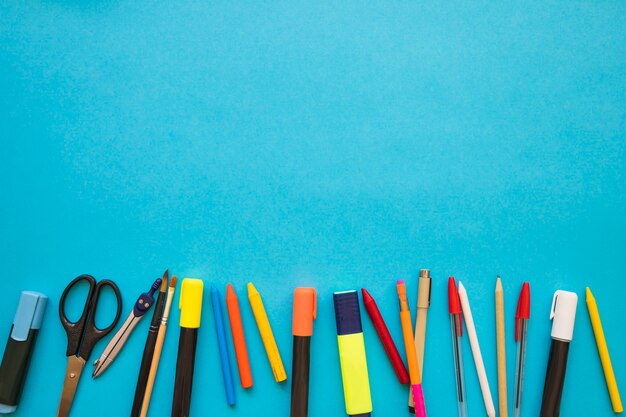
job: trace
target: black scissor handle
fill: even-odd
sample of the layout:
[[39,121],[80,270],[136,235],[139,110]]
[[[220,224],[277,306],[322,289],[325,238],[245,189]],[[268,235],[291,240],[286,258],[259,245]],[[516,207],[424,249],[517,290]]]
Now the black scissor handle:
[[[92,300],[91,312],[87,320],[82,342],[80,348],[79,354],[83,359],[88,360],[93,348],[97,342],[113,330],[117,324],[120,318],[122,309],[122,298],[118,287],[113,281],[105,279],[101,281],[96,285]],[[95,322],[96,312],[99,302],[101,292],[104,287],[110,287],[113,291],[116,297],[117,303],[117,309],[115,317],[109,326],[103,329],[98,328]]]
[[[92,304],[92,300],[96,286],[95,280],[91,275],[83,274],[73,279],[63,292],[59,304],[59,314],[61,322],[67,334],[68,340],[66,356],[76,355],[78,352],[84,329]],[[65,301],[67,296],[71,289],[81,281],[86,281],[89,286],[89,290],[82,313],[79,319],[75,322],[70,321],[67,317],[65,309]]]

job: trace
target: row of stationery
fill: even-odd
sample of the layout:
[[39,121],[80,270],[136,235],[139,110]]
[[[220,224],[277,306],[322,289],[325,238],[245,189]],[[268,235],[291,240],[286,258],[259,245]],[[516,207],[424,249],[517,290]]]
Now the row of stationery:
[[[68,361],[57,417],[68,417],[83,369],[96,343],[115,328],[121,316],[121,294],[116,284],[109,280],[96,281],[91,275],[81,275],[69,283],[59,301],[59,315],[68,337],[67,354]],[[147,416],[177,282],[175,275],[170,281],[167,270],[147,292],[141,294],[125,321],[94,364],[93,377],[99,376],[112,364],[140,320],[154,304],[153,314],[143,354],[130,416]],[[421,270],[419,279],[416,322],[412,323],[405,282],[399,280],[396,285],[407,365],[403,361],[372,295],[365,289],[361,289],[364,305],[399,382],[410,385],[408,404],[410,413],[425,417],[427,408],[421,381],[426,337],[427,314],[431,297],[431,278],[428,270]],[[350,290],[333,294],[346,413],[351,416],[368,416],[373,411],[362,327],[358,291]],[[44,313],[47,297],[35,292],[23,291],[0,367],[0,413],[10,413],[16,410],[27,373],[29,360]],[[171,417],[189,416],[197,338],[202,310],[204,285],[202,280],[187,278],[182,281],[180,299],[180,331]],[[448,282],[448,298],[459,417],[467,417],[462,347],[463,321],[468,335],[487,415],[494,417],[496,412],[484,365],[467,292],[462,283],[450,278]],[[553,321],[552,339],[540,417],[558,417],[570,342],[573,334],[578,296],[571,292],[558,290],[554,295],[550,317]],[[316,291],[312,288],[296,288],[294,296],[292,330],[293,342],[291,417],[308,416],[310,346],[317,309]],[[530,285],[524,282],[520,293],[515,319],[515,339],[517,347],[513,408],[515,417],[521,416],[528,322],[530,318]],[[225,298],[240,382],[243,388],[253,387],[253,380],[239,303],[233,286],[228,284]],[[249,283],[248,297],[275,380],[280,383],[288,378],[260,293]],[[212,286],[210,292],[215,322],[226,400],[230,406],[236,403],[235,384],[231,369],[222,299],[218,287]],[[498,276],[495,293],[499,415],[508,416],[504,303],[503,286]],[[587,287],[586,300],[614,412],[622,412],[622,406],[595,300]],[[113,291],[117,300],[115,315],[107,328],[98,328],[94,322],[101,294],[107,288]],[[89,290],[81,316],[77,321],[69,321],[65,311],[65,301],[71,289],[86,284]]]

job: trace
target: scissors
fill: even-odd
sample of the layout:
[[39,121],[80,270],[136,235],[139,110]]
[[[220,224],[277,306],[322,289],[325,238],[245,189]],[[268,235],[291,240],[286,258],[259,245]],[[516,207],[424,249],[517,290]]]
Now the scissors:
[[[122,306],[122,301],[119,289],[113,281],[103,280],[97,283],[92,276],[84,274],[71,281],[62,294],[59,305],[59,314],[61,322],[67,334],[68,340],[66,355],[68,359],[63,388],[57,413],[57,417],[67,417],[69,413],[83,369],[96,343],[113,330],[120,318]],[[117,300],[117,311],[114,320],[108,327],[101,329],[96,326],[95,319],[99,298],[104,287],[112,288]],[[74,286],[84,281],[89,284],[89,290],[83,311],[78,321],[73,322],[68,319],[65,310],[65,298]]]

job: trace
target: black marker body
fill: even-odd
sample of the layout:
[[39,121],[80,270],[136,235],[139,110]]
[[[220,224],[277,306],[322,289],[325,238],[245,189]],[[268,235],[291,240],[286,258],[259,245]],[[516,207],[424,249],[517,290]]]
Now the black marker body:
[[[19,403],[20,398],[28,370],[33,349],[38,333],[38,329],[31,329],[28,334],[27,339],[23,341],[19,341],[15,340],[9,336],[0,368],[0,404],[15,406]],[[13,328],[9,334],[13,333]]]
[[540,417],[559,417],[560,413],[560,406],[565,377],[570,342],[553,339],[551,345],[545,381]]
[[172,412],[171,417],[188,417],[190,412],[191,395],[194,369],[198,329],[181,327],[180,332],[179,345],[175,379]]
[[311,336],[294,336],[293,341],[292,385],[291,394],[291,417],[308,417],[309,384],[310,358],[310,348]]

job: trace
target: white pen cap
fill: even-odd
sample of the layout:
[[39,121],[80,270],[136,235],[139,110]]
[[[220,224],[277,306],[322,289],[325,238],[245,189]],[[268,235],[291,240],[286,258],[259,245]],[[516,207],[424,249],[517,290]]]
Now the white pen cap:
[[568,342],[572,340],[574,328],[577,304],[578,297],[576,293],[562,290],[559,290],[554,293],[550,318],[553,321],[551,333],[551,338]]

